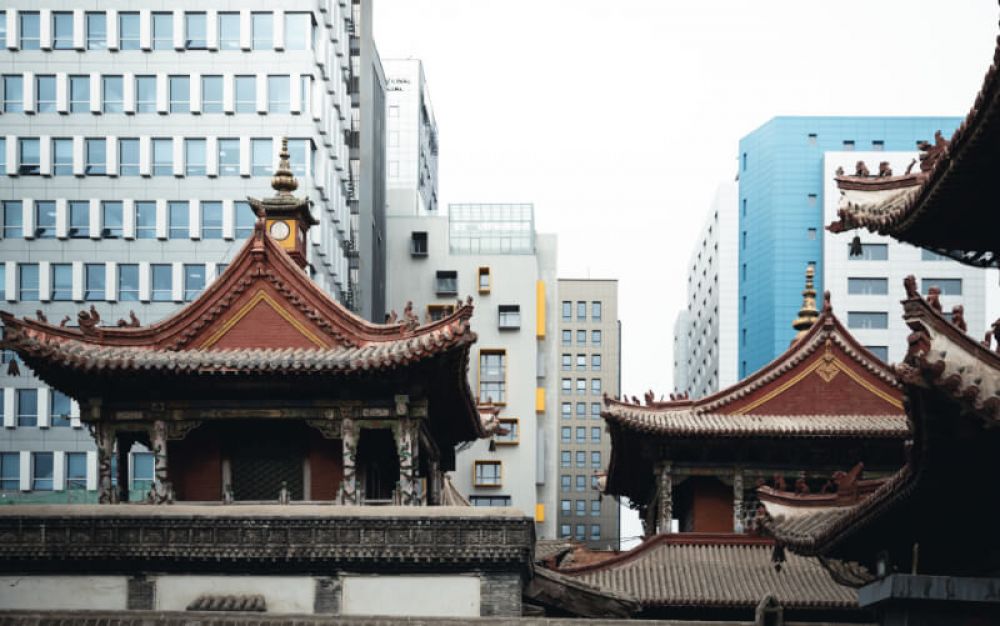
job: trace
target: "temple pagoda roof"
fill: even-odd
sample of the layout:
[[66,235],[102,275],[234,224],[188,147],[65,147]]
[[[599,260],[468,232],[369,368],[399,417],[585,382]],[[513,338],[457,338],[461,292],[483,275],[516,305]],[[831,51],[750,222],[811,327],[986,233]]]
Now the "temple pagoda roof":
[[996,206],[1000,200],[1000,180],[994,175],[1000,165],[1000,38],[998,38],[993,60],[974,103],[964,121],[948,141],[938,132],[933,143],[922,143],[919,168],[914,172],[912,163],[904,175],[893,175],[887,164],[880,166],[878,174],[871,175],[866,165],[859,161],[855,174],[836,176],[842,198],[837,220],[828,226],[832,233],[861,228],[935,251],[970,265],[993,266],[1000,264],[1000,249],[996,235],[1000,221],[995,211],[981,210],[985,206]]

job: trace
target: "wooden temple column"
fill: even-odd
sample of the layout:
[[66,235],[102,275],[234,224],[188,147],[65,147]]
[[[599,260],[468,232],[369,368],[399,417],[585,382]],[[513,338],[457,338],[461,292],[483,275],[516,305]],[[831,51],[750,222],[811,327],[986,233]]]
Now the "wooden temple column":
[[359,429],[353,416],[345,415],[341,422],[341,431],[343,451],[342,455],[343,473],[340,495],[341,504],[354,505],[360,504],[357,482],[356,470]]
[[416,506],[421,504],[419,490],[419,480],[417,474],[419,463],[419,446],[418,421],[410,419],[401,419],[397,431],[397,448],[399,460],[399,476],[400,504],[408,506]]
[[88,425],[95,440],[97,449],[98,495],[98,503],[103,504],[111,504],[116,502],[117,494],[113,487],[112,462],[115,452],[115,429],[108,424],[100,422]]
[[118,502],[125,503],[129,501],[129,454],[134,438],[117,431],[112,437],[114,441],[117,458],[117,489],[115,495],[114,502]]
[[153,423],[149,431],[150,447],[154,457],[154,475],[153,484],[149,496],[149,501],[155,504],[169,503],[173,501],[173,491],[168,477],[167,436],[167,426],[165,420],[157,419]]
[[733,529],[735,533],[744,533],[744,478],[743,471],[738,467],[733,474]]
[[662,463],[658,478],[657,519],[655,531],[658,534],[671,532],[672,509],[672,495],[673,485],[672,464],[668,461]]

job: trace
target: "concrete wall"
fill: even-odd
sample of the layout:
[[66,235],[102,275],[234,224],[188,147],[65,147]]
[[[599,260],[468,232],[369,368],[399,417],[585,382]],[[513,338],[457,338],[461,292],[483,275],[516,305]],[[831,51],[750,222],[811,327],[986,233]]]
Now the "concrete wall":
[[341,576],[342,590],[341,615],[377,615],[426,617],[430,616],[451,617],[480,617],[480,578],[474,575],[458,576],[453,575],[363,576]]
[[291,614],[307,614],[313,612],[315,597],[315,582],[311,577],[265,576],[203,576],[165,575],[152,578],[155,584],[154,609],[161,611],[184,611],[190,603],[203,594],[222,595],[264,595],[268,613]]
[[4,610],[125,610],[126,606],[128,578],[122,576],[0,576],[0,606]]

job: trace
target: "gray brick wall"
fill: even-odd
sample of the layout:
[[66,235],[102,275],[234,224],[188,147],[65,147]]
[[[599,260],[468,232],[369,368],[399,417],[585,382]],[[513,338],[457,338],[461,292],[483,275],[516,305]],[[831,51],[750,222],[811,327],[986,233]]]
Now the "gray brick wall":
[[521,604],[522,596],[522,581],[519,574],[507,572],[486,572],[481,575],[481,616],[520,616],[522,608]]

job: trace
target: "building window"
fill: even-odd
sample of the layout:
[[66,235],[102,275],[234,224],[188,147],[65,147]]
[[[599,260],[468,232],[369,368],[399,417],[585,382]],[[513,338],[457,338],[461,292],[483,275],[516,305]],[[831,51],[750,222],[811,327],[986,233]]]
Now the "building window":
[[201,110],[204,113],[221,113],[223,110],[223,77],[218,75],[201,76],[202,97]]
[[103,12],[88,12],[86,15],[86,48],[89,50],[103,50],[107,48],[107,37],[106,14]]
[[105,265],[102,263],[93,264],[89,263],[85,265],[85,282],[84,297],[86,301],[100,301],[105,299],[106,271]]
[[560,451],[560,467],[570,467],[572,463],[571,464],[572,457],[570,451]]
[[561,403],[561,414],[564,419],[569,419],[572,415],[572,404],[568,402]]
[[500,421],[500,427],[508,432],[505,434],[497,434],[494,438],[497,445],[515,445],[519,443],[519,420],[515,418],[502,418]]
[[289,149],[290,161],[292,173],[296,176],[304,177],[311,168],[307,169],[307,160],[311,157],[310,140],[306,139],[290,139],[288,145]]
[[21,175],[40,175],[40,148],[38,139],[30,138],[18,139],[19,149],[19,164],[18,173]]
[[71,401],[68,396],[56,390],[52,390],[50,398],[50,427],[69,427],[71,423],[70,413]]
[[139,300],[139,273],[137,264],[120,264],[118,267],[118,302],[131,302]]
[[561,475],[561,491],[571,491],[571,475],[565,475]]
[[156,239],[156,207],[155,202],[149,201],[139,201],[134,203],[136,215],[135,221],[136,227],[136,239]]
[[591,354],[591,371],[601,371],[602,363],[602,356],[599,354]]
[[89,237],[89,225],[90,217],[89,212],[90,206],[88,201],[71,201],[68,203],[69,217],[69,223],[68,234],[70,238],[79,239],[84,239]]
[[578,301],[576,306],[577,312],[577,321],[586,321],[587,311],[587,303],[582,301]]
[[568,330],[561,330],[561,345],[571,345],[572,341],[572,331]]
[[184,276],[184,299],[187,303],[193,301],[204,289],[206,281],[205,264],[186,264],[183,266]]
[[69,76],[69,109],[71,113],[84,113],[90,111],[90,76],[82,75]]
[[576,475],[575,478],[575,491],[580,492],[586,491],[586,477],[583,475]]
[[602,331],[598,330],[592,330],[591,333],[591,341],[592,345],[596,346],[600,346],[602,341]]
[[888,260],[888,244],[861,243],[861,255],[852,255],[850,249],[852,244],[848,244],[848,260],[872,260],[881,261]]
[[5,75],[3,78],[3,86],[4,90],[3,97],[3,112],[8,113],[23,112],[23,78],[19,75]]
[[173,173],[173,140],[170,138],[155,138],[151,140],[152,146],[152,172],[153,176],[171,176]]
[[151,301],[172,301],[172,266],[169,264],[153,264],[150,266],[151,274]]
[[19,453],[15,452],[5,452],[0,454],[0,490],[7,491],[19,490],[20,478],[20,464]]
[[601,512],[601,499],[596,499],[591,501],[591,516],[600,516]]
[[454,305],[428,305],[427,310],[430,317],[431,321],[437,321],[451,315],[455,309]]
[[571,500],[565,499],[560,501],[560,513],[564,515],[569,515],[571,512]]
[[880,345],[869,345],[864,347],[884,363],[888,363],[888,347]]
[[140,24],[139,13],[135,12],[121,12],[118,14],[119,20],[119,50],[136,50],[140,49]]
[[144,75],[144,76],[135,76],[136,113],[151,113],[156,111],[156,102],[157,98],[156,89],[156,76]]
[[219,50],[238,50],[240,46],[240,16],[238,12],[226,12],[218,14]]
[[270,138],[255,138],[251,140],[251,176],[269,176],[271,173],[271,165],[273,156],[272,141]]
[[848,277],[848,293],[852,295],[884,295],[888,294],[888,278],[860,278]]
[[962,278],[923,278],[921,281],[921,290],[924,295],[928,294],[931,287],[939,287],[941,295],[950,296],[958,296],[962,295]]
[[190,112],[190,77],[186,75],[175,75],[169,77],[169,111],[172,113],[186,113]]
[[123,83],[123,77],[111,75],[102,77],[102,111],[105,113],[118,113],[123,112],[124,108]]
[[38,396],[37,389],[16,389],[16,397],[17,425],[20,427],[33,427],[37,426],[38,414]]
[[586,516],[586,500],[575,500],[575,508],[576,516]]
[[207,173],[206,160],[206,140],[197,138],[188,138],[184,140],[185,156],[185,175],[189,176],[204,175]]
[[586,354],[576,354],[576,369],[582,371],[586,370]]
[[586,451],[576,451],[575,456],[576,467],[582,468],[586,466]]
[[582,378],[576,378],[576,393],[579,395],[584,395],[586,392],[586,379]]
[[86,453],[82,452],[72,452],[65,455],[65,468],[66,472],[65,481],[65,488],[68,490],[86,490],[87,474]]
[[256,215],[248,202],[242,201],[234,202],[235,214],[235,237],[241,239],[248,237],[252,232],[257,219]]
[[808,228],[807,231],[807,238],[810,240],[816,240],[817,236],[817,229],[815,228]]
[[565,353],[561,355],[561,369],[564,371],[570,371],[572,368],[572,355]]
[[268,113],[290,113],[290,77],[287,75],[272,75],[267,77],[268,99]]
[[945,261],[952,260],[946,256],[927,249],[921,248],[921,261]]
[[132,479],[130,489],[139,492],[147,491],[151,486],[154,478],[154,458],[152,453],[144,452],[137,452],[132,454]]
[[872,151],[884,151],[884,140],[872,140]]
[[68,263],[54,263],[50,265],[51,271],[51,301],[69,301],[72,297],[72,265]]
[[586,402],[577,402],[575,406],[575,413],[577,417],[582,418],[586,417]]
[[73,14],[70,12],[60,12],[52,12],[52,47],[56,50],[68,50],[73,48]]
[[215,201],[206,201],[201,203],[201,238],[204,240],[215,240],[222,239],[223,235],[222,230],[222,215],[223,207],[221,202]]
[[562,426],[561,429],[561,442],[567,443],[571,441],[572,429],[568,426]]
[[107,239],[116,239],[121,237],[123,233],[123,206],[121,201],[102,201],[102,222],[103,226],[101,236]]
[[139,176],[139,140],[132,138],[118,140],[118,171],[120,177]]
[[311,38],[311,14],[303,12],[287,12],[285,15],[285,50],[306,50],[310,48]]
[[511,506],[511,496],[501,495],[493,495],[487,496],[475,495],[471,495],[469,499],[472,506],[497,507],[507,507]]
[[36,204],[36,224],[35,237],[38,239],[54,239],[56,235],[56,207],[54,201],[38,201]]
[[601,455],[601,451],[591,451],[591,467],[595,469],[600,469],[602,466]]
[[578,426],[580,427],[576,427],[575,438],[577,443],[586,443],[586,427]]
[[590,408],[591,419],[600,419],[600,403],[594,402],[596,403],[591,403]]
[[73,164],[72,145],[72,139],[68,138],[57,138],[52,140],[52,175],[57,176],[67,176],[72,175]]
[[591,427],[591,443],[600,443],[601,439],[601,427]]
[[35,491],[49,491],[53,490],[54,484],[53,478],[54,462],[54,454],[51,452],[34,452],[32,455],[32,479],[31,488]]
[[498,309],[499,329],[516,329],[520,328],[521,321],[519,305],[499,305]]
[[4,201],[2,205],[3,207],[3,238],[7,239],[23,237],[23,204],[19,201]]
[[35,75],[35,87],[36,109],[37,113],[55,112],[56,108],[56,83],[54,75]]
[[502,483],[502,470],[500,461],[476,461],[475,462],[475,487],[499,487]]
[[598,301],[593,301],[591,304],[591,321],[598,322],[602,320],[602,302]]
[[19,21],[19,48],[22,50],[40,50],[40,18],[38,12],[22,11],[18,13]]
[[168,50],[173,49],[173,14],[166,12],[154,12],[152,15],[152,46],[154,50]]
[[844,140],[843,143],[843,150],[846,151],[853,151],[855,148],[855,142],[852,140]]
[[105,175],[107,172],[106,139],[100,138],[89,138],[85,140],[85,175]]
[[207,48],[207,31],[206,14],[201,12],[185,12],[185,48],[189,50],[203,49]]
[[479,267],[477,274],[478,278],[477,283],[478,289],[478,293],[483,294],[489,294],[491,286],[490,267]]
[[428,255],[428,232],[415,231],[411,232],[410,247],[410,254],[413,256],[424,257]]
[[582,524],[575,525],[575,533],[574,538],[579,541],[584,541],[586,538],[586,525]]
[[572,301],[564,301],[561,303],[562,317],[563,321],[567,321],[571,320],[572,310]]
[[578,345],[585,345],[587,338],[586,330],[576,330],[576,341]]
[[561,524],[560,527],[560,538],[571,538],[571,526],[568,524]]
[[273,14],[270,12],[254,12],[252,15],[252,49],[256,50],[273,49]]
[[39,265],[36,263],[18,263],[18,300],[22,302],[39,302]]
[[504,350],[481,350],[479,368],[479,402],[493,402],[499,404],[506,404],[505,386],[506,376],[506,355]]
[[601,537],[601,530],[599,524],[590,524],[590,537],[591,541],[599,541]]
[[190,216],[188,202],[184,201],[172,201],[168,203],[168,235],[169,239],[185,239],[190,237]]
[[239,176],[240,160],[239,139],[220,139],[217,141],[218,147],[218,172],[220,176]]
[[252,75],[235,76],[235,113],[252,113],[256,111],[256,77]]
[[848,314],[848,327],[858,329],[884,329],[888,328],[888,314],[884,312],[858,312],[850,311]]
[[458,293],[457,278],[457,271],[437,271],[435,278],[435,292],[439,295],[455,295]]

